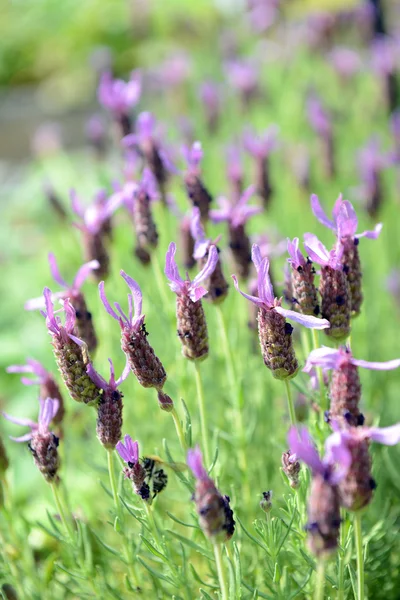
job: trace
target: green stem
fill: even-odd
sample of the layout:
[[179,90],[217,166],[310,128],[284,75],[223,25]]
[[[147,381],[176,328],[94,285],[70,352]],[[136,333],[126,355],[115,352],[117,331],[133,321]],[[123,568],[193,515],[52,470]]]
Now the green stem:
[[357,572],[358,594],[358,600],[364,600],[364,573],[363,550],[362,528],[361,521],[361,512],[357,511],[354,515],[354,529],[356,550],[357,562]]
[[115,507],[118,512],[119,506],[119,500],[117,490],[113,457],[113,450],[107,450],[107,456],[109,476],[113,497]]
[[288,406],[291,423],[292,425],[296,425],[296,419],[293,401],[290,385],[289,381],[290,380],[286,379],[284,381],[285,383],[287,395]]
[[71,542],[74,540],[74,535],[73,530],[66,516],[59,494],[57,484],[52,482],[50,485],[58,512],[60,516],[61,520]]
[[217,304],[216,308],[222,337],[223,347],[223,351],[225,356],[229,381],[231,386],[233,397],[235,402],[236,422],[238,427],[239,449],[239,461],[243,473],[248,473],[245,448],[246,444],[245,430],[243,420],[242,410],[240,404],[240,388],[237,380],[235,367],[228,336],[223,312],[221,306]]
[[166,288],[166,283],[165,283],[155,251],[151,252],[151,263],[153,270],[154,275],[159,292],[161,299],[162,304],[164,307],[165,312],[169,312],[167,307],[170,305],[170,300],[167,293]]
[[198,406],[200,415],[201,435],[202,435],[203,447],[205,458],[206,468],[208,469],[211,464],[209,446],[209,441],[205,415],[205,408],[204,395],[200,371],[199,365],[197,361],[194,361],[194,364],[196,376],[197,393],[198,401]]
[[344,578],[345,558],[344,554],[345,538],[345,514],[342,510],[342,520],[340,530],[340,547],[338,555],[338,593],[337,600],[344,600]]
[[[325,386],[324,381],[323,372],[321,367],[316,367],[317,375],[319,383],[320,399],[320,405],[323,416],[324,412],[328,409],[327,399],[327,395],[325,391]],[[314,349],[318,349],[320,347],[318,335],[318,331],[316,329],[312,329],[313,345]]]
[[228,600],[228,592],[227,583],[225,578],[225,574],[223,566],[222,556],[221,549],[221,544],[213,543],[214,551],[215,561],[217,569],[219,583],[221,594],[221,600]]
[[314,600],[323,600],[324,596],[325,576],[325,563],[324,559],[320,559],[317,565],[316,579],[314,596]]
[[184,434],[182,427],[181,421],[178,414],[177,413],[175,408],[174,408],[170,411],[173,419],[180,444],[183,451],[186,455],[187,447],[187,446]]

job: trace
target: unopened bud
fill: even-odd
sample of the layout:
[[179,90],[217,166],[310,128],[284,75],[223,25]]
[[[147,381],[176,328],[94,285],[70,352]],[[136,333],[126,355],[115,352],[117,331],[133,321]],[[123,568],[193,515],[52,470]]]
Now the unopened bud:
[[262,495],[262,499],[260,502],[260,508],[266,513],[270,512],[272,508],[272,490],[268,490],[270,491],[263,492]]
[[160,409],[166,411],[166,412],[170,412],[173,410],[174,406],[173,400],[166,394],[160,390],[158,390],[158,400]]
[[301,465],[297,459],[296,454],[293,454],[289,451],[282,454],[282,469],[286,476],[288,477],[291,487],[295,489],[299,486],[299,474],[301,469]]

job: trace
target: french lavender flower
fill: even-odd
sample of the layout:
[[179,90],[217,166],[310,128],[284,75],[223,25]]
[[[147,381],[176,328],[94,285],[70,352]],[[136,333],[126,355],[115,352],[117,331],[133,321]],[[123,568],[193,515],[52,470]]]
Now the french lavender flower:
[[210,80],[209,80],[202,83],[199,89],[199,96],[204,108],[208,130],[210,134],[214,134],[218,127],[221,109],[220,90],[218,84]]
[[227,149],[227,162],[226,175],[231,188],[231,196],[233,204],[237,203],[242,195],[243,191],[244,171],[241,158],[241,154],[237,144],[232,144]]
[[311,95],[307,101],[307,112],[309,123],[319,138],[321,146],[321,153],[325,175],[329,179],[333,178],[335,174],[335,157],[333,133],[333,128],[331,118],[329,114],[323,106],[320,99],[315,95]]
[[344,83],[345,82],[349,82],[362,68],[362,61],[359,54],[353,49],[342,46],[336,46],[328,55],[328,59]]
[[173,410],[173,400],[162,391],[167,377],[164,367],[147,340],[148,333],[144,322],[145,316],[142,312],[142,303],[143,297],[139,285],[121,269],[120,273],[130,289],[132,293],[128,295],[129,316],[122,311],[119,303],[115,302],[116,312],[111,306],[105,295],[104,282],[99,283],[100,298],[108,314],[120,323],[121,331],[121,347],[126,356],[130,368],[136,377],[140,385],[146,388],[153,388],[157,390],[160,408],[167,411]]
[[191,232],[192,226],[191,227],[192,218],[190,213],[183,216],[180,220],[179,225],[180,242],[180,246],[182,250],[183,260],[183,264],[184,268],[188,270],[194,267],[196,263],[196,261],[193,255],[194,251],[195,243]]
[[167,185],[169,177],[169,173],[176,173],[177,171],[168,156],[166,151],[162,146],[157,137],[156,132],[156,122],[154,116],[149,112],[141,112],[137,119],[136,128],[136,132],[125,137],[123,141],[124,145],[129,146],[133,144],[138,147],[145,160],[147,166],[150,170],[156,180],[163,204],[167,204]]
[[214,482],[209,476],[203,465],[202,453],[197,445],[196,448],[189,450],[187,456],[187,463],[193,474],[196,480],[196,484],[194,498],[201,528],[207,537],[208,537],[215,543],[227,542],[232,536],[235,530],[235,522],[233,516],[233,512],[230,506],[230,500],[228,496],[222,496],[216,487]]
[[123,410],[122,394],[118,389],[119,385],[127,378],[130,370],[128,362],[120,378],[116,380],[115,377],[114,367],[111,359],[109,359],[110,369],[110,377],[108,382],[95,370],[92,364],[88,365],[87,372],[89,376],[95,384],[102,392],[97,409],[97,419],[96,430],[97,436],[101,444],[108,450],[113,450],[120,439],[123,420],[122,414]]
[[[97,346],[97,338],[92,319],[92,314],[88,310],[85,298],[81,290],[81,288],[86,279],[100,266],[98,261],[94,260],[84,264],[78,271],[71,285],[68,285],[61,275],[54,254],[49,253],[48,257],[51,273],[54,281],[65,289],[52,295],[52,300],[60,299],[64,300],[68,298],[76,313],[76,321],[75,328],[76,336],[82,339],[87,345],[89,352],[94,352]],[[43,295],[41,297],[27,301],[24,307],[27,310],[32,310],[44,307]],[[50,397],[54,397],[50,393]]]
[[379,139],[373,136],[362,149],[358,152],[358,169],[361,180],[361,191],[364,204],[369,215],[374,219],[380,210],[384,199],[384,193],[381,174],[384,169],[390,166],[391,157],[384,154],[382,151]]
[[58,424],[62,422],[65,412],[65,407],[63,398],[60,389],[51,372],[47,371],[43,365],[40,362],[33,359],[27,359],[26,364],[24,365],[11,365],[5,370],[9,373],[29,373],[34,375],[37,377],[33,379],[26,377],[21,377],[21,382],[25,385],[40,385],[39,397],[43,400],[49,397],[58,401],[58,409],[54,417],[53,422]]
[[132,215],[137,239],[137,246],[135,252],[136,255],[142,263],[147,264],[146,256],[150,256],[151,250],[157,248],[159,238],[152,212],[152,202],[158,198],[158,195],[155,178],[149,168],[144,168],[141,181],[135,186],[133,192],[130,196],[127,205]]
[[255,186],[250,186],[244,191],[237,204],[232,204],[226,197],[219,197],[217,201],[220,209],[210,210],[210,218],[215,223],[226,221],[228,224],[229,240],[229,244],[235,263],[236,269],[240,278],[247,279],[250,273],[251,263],[251,250],[250,239],[245,230],[245,224],[251,217],[262,212],[262,208],[254,205],[248,205],[249,200],[255,191]]
[[305,462],[312,470],[312,480],[310,493],[308,501],[308,523],[306,527],[308,534],[308,544],[310,551],[318,557],[325,557],[337,549],[340,526],[340,499],[338,485],[346,476],[351,464],[351,455],[347,448],[329,444],[332,436],[325,442],[325,457],[321,460],[309,434],[305,427],[298,430],[292,426],[287,437],[291,454],[295,454],[298,460]]
[[90,359],[86,344],[74,335],[76,320],[75,311],[67,298],[63,303],[63,310],[65,314],[65,325],[62,325],[60,319],[54,310],[51,290],[45,287],[44,294],[46,310],[41,313],[46,319],[46,325],[49,333],[52,337],[52,343],[55,359],[64,382],[72,398],[78,402],[91,406],[97,405],[100,398],[101,391],[92,381],[86,371],[90,363]]
[[313,315],[317,316],[320,311],[317,295],[317,291],[314,284],[314,280],[315,270],[310,260],[305,258],[299,249],[299,238],[294,238],[293,241],[287,239],[287,249],[290,257],[287,262],[291,265],[291,278],[292,300],[295,310],[304,314]]
[[171,241],[166,256],[165,274],[169,280],[171,289],[177,294],[176,304],[177,332],[182,344],[182,353],[188,360],[204,360],[208,355],[209,351],[207,325],[201,299],[208,291],[199,284],[211,277],[218,261],[218,252],[214,245],[208,249],[208,257],[205,266],[192,281],[188,278],[184,280],[180,277],[177,265],[175,261],[176,244]]
[[387,36],[381,36],[375,39],[371,47],[371,62],[373,70],[375,71],[380,81],[382,92],[382,96],[389,112],[392,113],[398,106],[398,97],[396,77],[397,63],[397,49],[395,45],[395,41]]
[[369,448],[370,440],[387,445],[397,445],[400,441],[400,423],[392,426],[383,428],[373,427],[348,427],[342,430],[337,424],[333,423],[334,433],[328,438],[332,452],[341,453],[346,452],[350,454],[351,459],[349,467],[345,477],[339,483],[340,500],[343,507],[351,511],[357,511],[369,504],[372,498],[373,491],[376,487],[376,481],[372,478],[371,469],[372,463]]
[[187,169],[184,176],[184,181],[188,197],[189,197],[193,205],[194,206],[200,208],[201,217],[203,221],[207,221],[209,217],[209,208],[213,198],[203,184],[201,177],[201,173],[200,164],[203,157],[203,150],[200,142],[196,140],[190,148],[183,146],[183,152],[187,165]]
[[243,59],[236,59],[226,62],[225,69],[230,86],[238,92],[244,109],[247,109],[251,103],[257,96],[259,92],[259,78],[257,69],[255,65]]
[[244,133],[244,146],[246,150],[254,159],[254,180],[256,187],[256,193],[262,198],[264,205],[266,209],[270,203],[273,191],[271,184],[269,158],[271,152],[275,150],[277,145],[277,139],[278,129],[275,125],[271,125],[262,135],[257,136],[249,130]]
[[197,260],[199,269],[204,268],[208,258],[210,247],[215,246],[219,255],[218,260],[212,273],[208,280],[204,281],[204,286],[208,293],[206,294],[205,299],[210,301],[215,304],[220,303],[227,297],[229,286],[223,274],[220,255],[218,246],[216,245],[219,240],[212,241],[206,238],[205,232],[201,220],[200,210],[194,206],[191,223],[191,230],[192,236],[195,241],[194,254],[194,258]]
[[315,367],[321,367],[324,371],[333,370],[330,388],[330,408],[328,417],[330,421],[335,421],[344,426],[349,425],[354,426],[363,425],[365,419],[359,410],[359,404],[361,397],[361,384],[358,369],[360,367],[372,370],[391,370],[400,367],[400,359],[383,362],[372,362],[353,358],[350,348],[344,346],[337,349],[325,347],[313,350],[308,357],[303,371],[310,374]]
[[97,278],[103,278],[107,276],[109,271],[109,255],[106,246],[106,237],[110,237],[110,219],[115,210],[122,203],[122,198],[121,194],[114,194],[107,200],[105,190],[98,191],[92,203],[86,207],[83,206],[74,189],[70,192],[72,208],[75,214],[81,218],[82,223],[74,223],[74,226],[78,228],[82,233],[82,240],[85,259],[88,261],[97,260],[100,265],[94,274]]
[[326,215],[319,201],[318,197],[314,193],[311,197],[311,204],[312,210],[319,222],[334,231],[341,244],[341,253],[340,262],[349,285],[351,307],[351,311],[354,317],[360,313],[363,298],[362,293],[362,273],[358,249],[359,239],[365,237],[372,239],[376,239],[380,234],[382,228],[382,224],[377,224],[373,230],[367,230],[361,233],[356,234],[358,226],[358,219],[354,208],[350,202],[342,199],[342,195],[339,196],[332,210],[332,220]]
[[116,450],[123,460],[127,463],[127,467],[124,467],[123,471],[125,478],[129,479],[132,483],[133,490],[145,501],[150,501],[150,490],[149,485],[145,482],[146,472],[139,459],[139,449],[137,441],[133,442],[132,438],[128,435],[124,435],[124,443],[120,441],[116,444]]
[[141,76],[139,71],[133,71],[128,82],[118,79],[113,79],[112,74],[108,72],[103,73],[98,88],[98,100],[105,108],[109,110],[120,127],[122,136],[127,135],[131,132],[131,125],[130,111],[132,107],[136,106],[140,98],[142,89],[141,82]]
[[285,474],[290,482],[290,486],[294,489],[298,488],[300,484],[299,477],[301,466],[297,458],[297,455],[288,450],[282,454],[282,469]]
[[281,299],[275,298],[269,275],[269,261],[267,257],[262,258],[259,246],[254,244],[252,250],[252,259],[258,275],[258,296],[253,296],[242,292],[239,288],[237,277],[232,275],[236,289],[247,299],[258,306],[258,330],[261,350],[265,365],[272,371],[272,375],[279,380],[294,377],[298,369],[298,364],[292,342],[292,335],[293,327],[285,321],[288,318],[308,328],[323,329],[328,328],[330,324],[326,319],[319,319],[313,316],[305,315],[281,307]]
[[351,328],[350,322],[351,312],[351,297],[349,284],[345,273],[343,269],[342,259],[344,248],[339,239],[330,253],[314,234],[306,233],[304,236],[304,245],[310,259],[322,266],[320,279],[319,290],[321,297],[321,313],[322,317],[330,322],[330,327],[324,332],[335,339],[340,340],[347,338],[350,334]]
[[85,125],[85,133],[87,141],[94,150],[96,156],[99,160],[104,158],[106,150],[107,141],[107,137],[105,125],[101,117],[97,114],[93,114],[87,121]]
[[28,447],[33,456],[34,462],[48,483],[58,482],[57,472],[59,467],[60,461],[57,448],[59,444],[59,440],[49,429],[50,422],[53,421],[58,409],[59,404],[57,399],[45,398],[47,399],[40,399],[40,407],[38,424],[28,419],[13,417],[5,413],[2,414],[6,419],[16,424],[31,427],[31,432],[17,438],[11,437],[15,442],[29,442]]
[[268,490],[270,491],[262,492],[262,498],[260,502],[260,508],[266,513],[270,512],[272,509],[272,497],[273,493],[272,490]]

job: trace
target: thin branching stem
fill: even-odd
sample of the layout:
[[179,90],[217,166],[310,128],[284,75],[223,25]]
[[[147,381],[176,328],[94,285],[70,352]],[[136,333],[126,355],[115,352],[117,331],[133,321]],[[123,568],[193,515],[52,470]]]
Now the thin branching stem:
[[289,380],[285,379],[284,381],[286,389],[288,405],[290,420],[292,425],[296,425],[296,419],[293,401],[291,389]]

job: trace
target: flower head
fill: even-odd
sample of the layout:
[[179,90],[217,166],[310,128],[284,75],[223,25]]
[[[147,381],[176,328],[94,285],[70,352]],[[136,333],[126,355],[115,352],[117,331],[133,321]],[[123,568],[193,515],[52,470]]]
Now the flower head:
[[[49,253],[48,257],[51,274],[55,282],[59,284],[64,290],[51,295],[53,300],[71,298],[78,294],[83,284],[92,271],[98,269],[100,265],[97,260],[93,260],[82,265],[79,269],[71,285],[69,285],[62,277],[59,271],[58,265],[54,254]],[[24,308],[27,310],[32,310],[44,307],[43,295],[41,297],[29,300],[25,303]]]
[[209,475],[208,475],[207,471],[203,465],[203,460],[201,451],[198,445],[193,449],[189,449],[187,455],[187,463],[193,474],[196,479],[201,480],[205,480],[209,479]]
[[334,369],[332,370],[337,370],[348,364],[372,370],[391,370],[400,367],[400,359],[396,359],[383,362],[372,362],[354,358],[349,348],[345,346],[335,349],[323,346],[323,347],[313,350],[311,352],[308,357],[303,372],[310,373],[314,367],[321,367],[325,370]]
[[139,330],[144,321],[144,316],[142,313],[142,293],[140,288],[136,281],[135,281],[121,269],[120,274],[128,285],[132,293],[128,294],[128,303],[129,311],[128,316],[124,313],[119,303],[114,302],[114,305],[119,314],[112,308],[105,295],[104,282],[100,282],[99,287],[100,298],[108,314],[109,314],[120,323],[121,329],[125,328]]
[[339,75],[350,78],[362,69],[362,62],[360,56],[355,50],[341,46],[337,46],[329,53],[328,58],[330,62]]
[[308,98],[307,103],[307,113],[310,124],[317,134],[323,137],[330,136],[332,131],[332,125],[331,118],[329,114],[324,108],[320,99],[315,95],[313,95]]
[[[80,339],[73,335],[75,325],[76,317],[75,309],[72,306],[68,299],[63,300],[63,308],[56,311],[54,309],[52,299],[52,293],[50,289],[46,287],[43,293],[44,297],[45,309],[41,313],[45,318],[48,331],[53,337],[57,337],[65,339],[66,337],[72,340],[80,346],[84,344]],[[65,315],[65,322],[63,326],[61,320],[58,314],[60,311],[64,311]]]
[[248,202],[255,192],[255,186],[251,185],[245,190],[236,204],[232,204],[226,197],[219,197],[217,201],[219,205],[219,209],[214,209],[210,211],[210,218],[215,223],[226,221],[234,228],[242,226],[253,216],[260,213],[263,209],[261,207],[253,205],[248,205]]
[[304,236],[304,246],[311,260],[323,266],[328,266],[335,270],[342,271],[343,267],[341,261],[344,249],[342,244],[338,241],[330,252],[327,249],[317,237],[316,235],[307,232]]
[[110,377],[108,382],[97,372],[91,363],[87,367],[86,371],[90,378],[97,387],[105,391],[115,391],[127,377],[130,371],[129,364],[127,363],[121,375],[118,379],[115,379],[115,373],[113,363],[109,357],[110,373]]
[[100,233],[104,224],[112,215],[115,211],[122,203],[123,199],[120,193],[112,194],[108,200],[104,189],[97,192],[91,204],[86,207],[83,206],[75,190],[71,190],[70,193],[72,209],[75,214],[81,218],[82,223],[74,223],[74,226],[93,235]]
[[291,427],[288,436],[288,441],[291,453],[294,453],[298,459],[306,463],[311,469],[314,475],[318,474],[323,476],[324,480],[328,482],[332,485],[336,485],[346,476],[351,464],[351,455],[348,449],[343,445],[336,444],[332,434],[326,441],[325,446],[325,455],[323,459],[320,458],[309,433],[306,428],[302,428],[298,431],[296,427]]
[[40,362],[33,359],[27,359],[26,365],[11,365],[5,370],[9,373],[30,373],[36,375],[36,379],[32,379],[25,377],[21,377],[21,382],[25,385],[40,385],[44,383],[47,379],[51,375]]
[[376,239],[379,235],[383,225],[378,223],[373,231],[368,230],[356,235],[358,224],[358,219],[353,206],[349,201],[343,199],[341,193],[339,196],[332,210],[332,220],[326,215],[320,203],[317,195],[311,194],[311,207],[314,214],[320,223],[334,231],[338,239],[351,238],[357,238],[366,237],[372,239]]
[[200,164],[202,160],[204,155],[201,143],[200,141],[195,141],[191,147],[184,145],[182,148],[182,153],[187,164],[188,171],[196,175],[200,174]]
[[218,112],[220,104],[220,91],[218,85],[212,81],[209,80],[202,83],[199,90],[199,94],[201,101],[209,112],[214,113]]
[[219,243],[220,235],[213,243],[211,239],[206,238],[205,231],[203,225],[201,221],[201,213],[199,207],[193,207],[191,220],[190,221],[190,230],[192,237],[195,241],[193,257],[197,260],[203,258],[206,254],[210,246]]
[[225,67],[227,75],[230,85],[241,93],[247,96],[255,92],[258,86],[258,74],[256,66],[243,59],[233,60],[227,63]]
[[279,128],[275,125],[270,125],[262,134],[257,136],[255,133],[250,130],[246,130],[244,134],[244,146],[248,153],[254,157],[260,159],[264,159],[268,157],[270,153],[276,149],[277,145],[277,139]]
[[120,441],[116,444],[116,449],[118,453],[125,462],[129,465],[130,463],[134,465],[139,462],[139,451],[138,442],[132,440],[131,436],[125,434],[124,439],[124,443]]
[[33,435],[37,433],[43,435],[48,432],[50,423],[53,419],[58,411],[59,405],[58,399],[45,398],[47,399],[40,399],[40,405],[38,421],[37,423],[29,419],[13,417],[5,413],[2,413],[5,418],[11,422],[20,425],[30,427],[31,431],[23,436],[17,437],[11,437],[11,439],[17,442],[23,442],[31,440]]
[[273,310],[281,315],[309,328],[322,329],[328,328],[330,325],[326,319],[321,319],[308,315],[304,315],[281,307],[281,300],[275,297],[269,274],[269,261],[267,257],[262,258],[259,246],[254,244],[252,250],[252,260],[256,269],[258,277],[257,281],[258,285],[258,297],[247,294],[243,292],[239,289],[238,281],[235,275],[232,275],[236,289],[247,299],[258,306],[268,310]]
[[107,72],[102,74],[98,90],[98,99],[101,104],[116,115],[124,115],[128,113],[129,109],[137,104],[141,95],[141,77],[139,71],[133,71],[128,82],[118,79],[113,79],[111,73]]
[[171,241],[166,256],[165,274],[170,281],[170,286],[173,291],[179,295],[188,295],[193,302],[200,300],[208,291],[199,284],[205,280],[212,274],[218,261],[218,253],[215,246],[210,247],[207,261],[204,267],[191,282],[187,273],[185,281],[180,277],[177,265],[175,260],[176,248],[176,244]]

